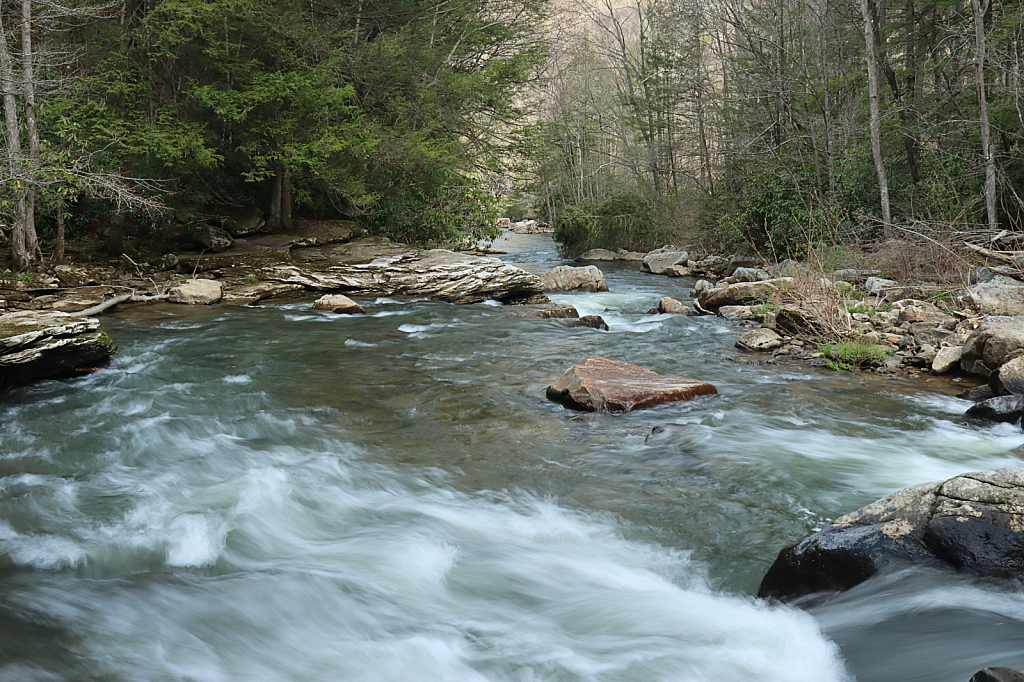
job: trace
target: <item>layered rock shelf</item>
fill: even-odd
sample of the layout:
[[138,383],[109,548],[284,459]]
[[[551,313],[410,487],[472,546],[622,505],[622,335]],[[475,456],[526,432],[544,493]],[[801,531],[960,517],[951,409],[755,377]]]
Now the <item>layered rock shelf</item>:
[[99,320],[55,311],[24,311],[0,315],[0,390],[42,379],[62,377],[93,369],[104,364],[117,347],[99,329]]

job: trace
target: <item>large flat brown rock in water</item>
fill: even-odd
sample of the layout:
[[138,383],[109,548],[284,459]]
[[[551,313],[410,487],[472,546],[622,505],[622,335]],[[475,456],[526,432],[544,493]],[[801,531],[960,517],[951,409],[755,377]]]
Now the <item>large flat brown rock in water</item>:
[[703,395],[717,394],[716,386],[686,377],[664,376],[628,363],[595,356],[586,358],[563,373],[547,390],[547,398],[579,409],[624,412],[650,407],[664,403],[691,399]]

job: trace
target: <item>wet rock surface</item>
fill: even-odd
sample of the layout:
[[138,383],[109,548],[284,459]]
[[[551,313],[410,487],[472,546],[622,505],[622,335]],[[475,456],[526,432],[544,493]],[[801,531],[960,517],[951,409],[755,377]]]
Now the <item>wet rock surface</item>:
[[816,592],[846,590],[882,571],[918,564],[943,566],[980,576],[996,578],[1018,578],[1024,568],[1024,468],[1006,468],[996,471],[967,473],[942,482],[925,483],[907,488],[837,519],[820,531],[783,549],[761,583],[758,596],[788,599]]
[[716,394],[717,390],[713,385],[689,378],[660,375],[654,372],[628,363],[595,356],[587,358],[570,368],[547,388],[547,398],[578,409],[617,412],[626,412],[670,402],[692,399],[704,395]]
[[569,291],[578,290],[592,293],[608,291],[608,286],[604,275],[598,267],[592,265],[584,267],[558,266],[540,276],[540,285],[546,292]]
[[51,311],[45,312],[24,311],[0,315],[0,390],[40,379],[66,376],[104,364],[116,348],[99,330],[99,321],[94,318],[85,318],[70,314]]

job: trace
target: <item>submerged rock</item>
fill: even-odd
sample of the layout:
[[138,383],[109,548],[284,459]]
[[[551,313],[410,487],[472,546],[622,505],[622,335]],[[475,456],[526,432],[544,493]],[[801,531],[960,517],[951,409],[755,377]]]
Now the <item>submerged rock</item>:
[[603,273],[594,265],[582,267],[562,266],[556,267],[540,276],[540,283],[544,291],[567,291],[578,290],[592,293],[608,291],[608,287]]
[[602,317],[597,315],[585,315],[580,317],[572,323],[572,326],[582,326],[605,331],[609,331],[609,327]]
[[1018,578],[1024,570],[1024,468],[1005,468],[998,471],[967,473],[942,482],[925,483],[902,490],[836,520],[819,532],[783,549],[761,583],[759,597],[792,598],[819,591],[837,591],[851,588],[881,571],[916,564],[947,566],[980,576],[1002,578]]
[[717,389],[711,384],[684,377],[664,376],[631,364],[601,357],[588,357],[563,373],[547,390],[547,398],[579,409],[624,412],[682,400],[689,400],[702,395],[717,394]]
[[24,311],[0,315],[0,389],[31,382],[35,380],[62,376],[92,368],[106,361],[116,348],[106,335],[99,331],[99,321],[94,318],[86,318],[59,312]]

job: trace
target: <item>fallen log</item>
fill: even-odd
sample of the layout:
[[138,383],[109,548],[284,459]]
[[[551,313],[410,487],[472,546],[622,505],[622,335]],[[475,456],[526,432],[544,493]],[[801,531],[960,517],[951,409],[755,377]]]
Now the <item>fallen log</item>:
[[150,302],[168,299],[168,294],[152,295],[141,295],[132,293],[119,295],[87,309],[74,313],[74,315],[82,317],[89,317],[97,315],[112,307],[124,302]]

